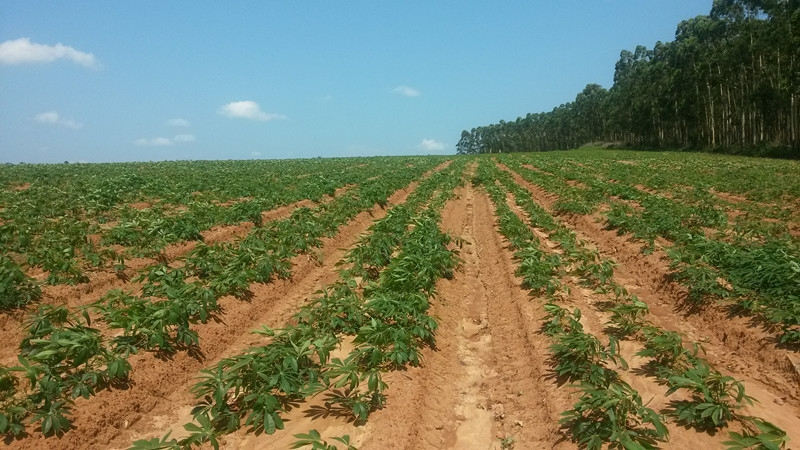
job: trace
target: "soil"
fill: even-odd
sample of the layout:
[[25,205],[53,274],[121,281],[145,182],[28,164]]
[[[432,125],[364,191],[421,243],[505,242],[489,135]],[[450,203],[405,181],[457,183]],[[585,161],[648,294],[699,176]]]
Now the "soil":
[[[615,230],[606,230],[598,217],[567,215],[558,217],[562,224],[573,230],[591,248],[596,248],[602,256],[617,263],[614,272],[614,280],[648,304],[650,311],[647,319],[661,328],[679,332],[691,341],[701,342],[706,352],[704,357],[716,368],[744,382],[748,393],[758,399],[760,403],[744,409],[755,415],[766,418],[795,436],[794,442],[800,438],[800,376],[795,366],[797,353],[775,345],[775,336],[754,324],[752,319],[731,315],[724,304],[712,304],[700,309],[692,307],[685,302],[686,291],[683,285],[670,281],[669,259],[663,251],[658,249],[648,255],[642,253],[643,245],[632,240],[630,236],[617,234]],[[551,213],[554,197],[539,187],[523,179],[512,171],[515,181],[530,192],[535,201]],[[590,292],[584,289],[584,295],[577,298],[590,297]],[[502,165],[502,169],[511,171]]]
[[21,184],[10,186],[10,189],[14,191],[23,191],[27,190],[31,187],[31,183],[26,182]]
[[648,187],[641,184],[637,184],[633,186],[633,187],[642,192],[653,195],[661,196],[669,199],[673,199],[673,195],[669,192],[665,191],[658,191],[654,189]]
[[566,182],[569,186],[576,187],[577,187],[581,189],[587,189],[589,188],[585,184],[580,181],[576,180],[566,180]]
[[[110,269],[87,271],[88,282],[75,285],[42,285],[42,299],[22,310],[0,313],[0,339],[4,342],[20,342],[24,335],[24,319],[41,304],[62,305],[72,308],[89,304],[98,300],[112,289],[119,289],[139,293],[142,284],[129,281],[141,270],[159,263],[158,259],[143,257],[126,259],[126,270],[121,275]],[[209,245],[244,238],[254,226],[253,222],[243,222],[233,225],[218,225],[202,232],[203,242]],[[201,241],[181,241],[166,246],[161,253],[161,259],[172,266],[179,264],[179,259],[193,250]],[[297,209],[303,207],[312,208],[319,203],[305,199],[270,210],[262,212],[262,219],[264,223],[289,217]],[[0,347],[0,364],[15,365],[18,352],[16,346]],[[42,281],[48,277],[48,272],[36,267],[28,269],[28,275],[37,280]],[[337,189],[334,196],[326,196],[319,204],[331,201],[353,187],[352,184]],[[119,246],[113,246],[115,251],[122,253],[126,248]]]
[[546,175],[554,176],[553,175],[552,173],[539,168],[530,164],[522,164],[522,167],[526,168],[533,171]]
[[[285,429],[271,436],[236,433],[222,438],[224,448],[288,448],[294,440],[293,435],[315,429],[327,437],[349,434],[357,448],[432,448],[501,449],[501,439],[510,438],[525,448],[573,447],[564,441],[558,426],[559,413],[570,406],[569,387],[557,385],[547,362],[549,339],[537,331],[544,314],[539,301],[529,299],[518,278],[514,276],[514,263],[495,225],[493,209],[487,196],[471,187],[457,189],[455,199],[446,205],[443,215],[443,230],[461,239],[460,255],[464,262],[452,280],[440,280],[431,313],[439,320],[436,348],[424,350],[422,366],[387,374],[385,380],[388,384],[386,408],[373,413],[365,425],[355,426],[346,415],[331,411],[321,414],[321,400],[315,399],[286,414]],[[148,419],[131,427],[144,429],[144,434],[122,433],[112,446],[126,447],[133,439],[161,435],[168,429],[178,430],[188,419],[193,398],[187,394],[188,385],[168,397],[164,416],[154,409]]]
[[[468,184],[457,189],[442,213],[442,229],[456,238],[453,245],[463,261],[452,279],[440,279],[430,308],[438,323],[436,347],[424,349],[421,366],[385,374],[387,405],[371,414],[365,425],[352,424],[349,413],[325,407],[323,395],[300,404],[285,414],[285,429],[271,435],[256,435],[243,430],[221,438],[222,448],[290,448],[295,434],[317,429],[325,439],[346,434],[359,449],[499,449],[512,440],[516,449],[576,448],[559,426],[560,413],[569,409],[577,398],[573,387],[555,378],[549,348],[552,340],[540,331],[546,299],[530,296],[514,273],[517,266],[508,244],[499,231],[493,206],[485,192]],[[335,237],[326,239],[315,257],[303,255],[293,258],[293,279],[251,285],[254,296],[248,303],[228,297],[221,299],[223,310],[218,321],[199,325],[201,358],[182,352],[165,361],[147,352],[134,356],[131,387],[105,391],[90,400],[77,400],[73,416],[75,428],[60,438],[44,438],[38,434],[10,443],[11,448],[127,448],[137,439],[160,437],[171,429],[173,438],[186,435],[182,425],[190,421],[195,398],[190,391],[200,370],[264,340],[249,331],[261,325],[279,327],[318,290],[338,279],[337,263],[374,221],[387,213],[377,206],[343,226]],[[652,254],[642,254],[642,244],[612,230],[605,230],[597,215],[561,215],[556,218],[590,248],[616,263],[613,279],[650,306],[647,320],[664,329],[678,331],[690,340],[702,342],[709,362],[721,372],[735,376],[759,402],[742,410],[770,421],[787,431],[793,444],[800,442],[800,381],[796,353],[775,346],[774,336],[747,319],[730,315],[724,304],[715,304],[697,310],[687,307],[685,287],[671,281],[668,258],[659,245]],[[607,297],[581,286],[576,278],[566,275],[560,282],[570,288],[562,301],[565,307],[580,308],[585,329],[607,343]],[[659,411],[681,395],[665,396],[666,388],[646,372],[643,359],[634,355],[642,347],[637,341],[624,341],[620,350],[630,369],[616,368],[652,408]],[[728,431],[715,434],[701,433],[669,421],[670,440],[662,448],[722,448]],[[502,165],[532,194],[534,200],[550,212],[557,198]],[[541,229],[531,228],[544,251],[558,253],[562,251]],[[413,184],[392,196],[390,204],[401,204],[417,185]],[[507,202],[514,212],[528,220],[509,195]],[[93,296],[92,292],[78,292],[75,305]],[[346,340],[337,353],[345,356],[353,344]]]
[[[158,263],[158,260],[151,258],[133,258],[126,261],[127,268],[122,275],[108,269],[85,272],[90,281],[74,285],[42,285],[42,299],[22,310],[6,312],[0,315],[0,341],[18,343],[24,336],[24,319],[41,304],[62,305],[72,308],[89,304],[98,300],[112,289],[121,289],[136,293],[140,292],[141,284],[130,281],[140,270]],[[255,224],[251,222],[244,222],[236,225],[218,226],[201,233],[208,244],[230,241],[246,236]],[[167,246],[162,252],[164,260],[173,265],[182,257],[195,248],[199,241],[182,241]],[[293,211],[300,207],[312,207],[316,204],[309,200],[303,200],[262,213],[264,222],[281,219],[290,216]],[[0,348],[0,364],[15,365],[18,349],[14,345]],[[40,281],[47,278],[48,273],[35,266],[28,271],[29,275]]]
[[143,210],[151,207],[152,203],[151,202],[143,201],[138,201],[140,202],[135,202],[127,204],[132,208],[138,210]]
[[745,196],[729,193],[719,191],[712,189],[708,190],[714,195],[719,198],[730,203],[745,203],[749,201]]
[[[181,431],[183,424],[189,421],[194,399],[189,390],[201,370],[212,365],[220,359],[240,352],[250,346],[259,344],[262,338],[250,332],[261,326],[279,327],[287,322],[295,311],[318,290],[336,280],[338,276],[336,264],[355,243],[373,222],[385,216],[386,209],[377,206],[361,213],[342,227],[333,238],[322,238],[323,246],[312,255],[299,255],[292,259],[292,278],[288,280],[277,280],[267,284],[256,283],[250,286],[253,296],[248,302],[225,296],[219,300],[222,311],[215,320],[192,326],[199,336],[200,346],[194,354],[179,352],[165,359],[144,351],[128,359],[132,366],[131,381],[128,387],[103,391],[88,400],[77,399],[71,418],[74,427],[60,438],[46,438],[33,430],[28,437],[8,443],[10,448],[126,448],[141,435],[175,422],[174,431]],[[396,192],[387,200],[389,205],[401,204],[416,187],[419,182],[411,182],[407,187]],[[12,345],[9,356],[17,351]],[[441,170],[446,163],[433,170]]]

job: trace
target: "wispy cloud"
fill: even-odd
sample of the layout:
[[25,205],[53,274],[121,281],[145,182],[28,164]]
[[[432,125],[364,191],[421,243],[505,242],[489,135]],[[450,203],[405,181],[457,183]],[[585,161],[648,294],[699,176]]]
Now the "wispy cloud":
[[176,135],[173,139],[173,141],[177,143],[188,142],[194,142],[196,139],[194,135],[190,134],[179,134],[181,135]]
[[61,126],[68,128],[75,129],[79,129],[83,127],[83,124],[75,121],[71,119],[67,119],[60,116],[58,112],[54,111],[50,111],[37,114],[34,118],[34,120],[40,123]]
[[59,59],[65,59],[86,67],[93,68],[101,67],[93,54],[80,51],[72,47],[58,43],[54,45],[49,45],[34,43],[27,36],[19,39],[3,41],[0,45],[0,64],[9,65],[14,65],[32,63],[45,63],[52,62]]
[[286,119],[286,115],[275,113],[268,113],[263,111],[259,105],[259,104],[253,101],[246,100],[244,101],[235,101],[222,106],[219,111],[220,114],[233,118],[240,118],[261,121],[268,121],[282,119]]
[[417,89],[409,86],[401,85],[392,89],[392,92],[403,96],[410,97],[417,97],[421,95],[421,92]]
[[145,138],[141,138],[134,141],[134,144],[138,146],[159,147],[170,146],[177,144],[192,142],[196,141],[195,135],[189,134],[181,134],[175,136],[172,138],[163,137]]
[[261,152],[257,151],[252,151],[251,154],[252,157],[259,157],[263,154]]
[[187,120],[182,118],[175,118],[167,121],[167,125],[173,127],[190,127],[191,123]]
[[445,149],[445,143],[431,139],[423,138],[419,146],[422,150],[431,151],[440,151]]
[[134,144],[140,146],[169,146],[173,145],[173,141],[171,139],[163,137],[157,137],[153,138],[141,138],[134,141]]

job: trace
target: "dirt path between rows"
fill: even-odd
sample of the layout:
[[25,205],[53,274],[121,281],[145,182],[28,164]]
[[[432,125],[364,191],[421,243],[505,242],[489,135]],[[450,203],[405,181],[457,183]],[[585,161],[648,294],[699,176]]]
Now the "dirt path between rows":
[[[38,432],[25,439],[12,442],[10,448],[101,448],[116,447],[127,448],[133,440],[156,429],[160,429],[174,417],[184,417],[195,403],[189,391],[199,371],[222,358],[240,352],[247,347],[262,342],[250,331],[262,325],[278,327],[287,322],[296,309],[317,291],[337,278],[336,264],[375,220],[385,217],[386,209],[377,206],[361,213],[339,229],[335,237],[322,239],[323,247],[315,252],[316,260],[308,255],[299,255],[292,259],[292,278],[288,280],[277,280],[267,284],[252,284],[253,299],[247,302],[224,296],[219,302],[222,308],[221,321],[196,325],[203,358],[195,358],[184,352],[175,353],[169,361],[160,360],[152,353],[143,352],[130,358],[133,368],[130,388],[104,391],[87,400],[77,399],[73,412],[73,429],[60,438],[43,438]],[[416,181],[389,197],[389,205],[402,204],[418,185]],[[423,175],[446,167],[446,163]]]
[[[609,342],[606,324],[610,321],[611,314],[603,310],[609,303],[609,297],[582,286],[579,279],[574,276],[567,275],[560,278],[562,289],[562,297],[558,305],[571,311],[576,308],[581,311],[581,322],[585,332],[594,335],[606,346]],[[653,377],[642,376],[647,370],[648,359],[634,356],[643,347],[639,342],[622,340],[620,344],[620,354],[629,365],[627,370],[623,367],[611,365],[609,368],[616,370],[622,380],[628,383],[654,411],[659,412],[668,406],[669,402],[681,396],[677,395],[668,398],[665,394],[666,389]],[[715,448],[721,447],[727,435],[719,434],[715,436],[700,434],[667,421],[666,425],[669,431],[669,441],[664,448],[696,448],[700,447]],[[564,254],[556,242],[551,241],[543,230],[528,226],[536,236],[542,250],[548,253]],[[507,203],[512,211],[527,224],[531,222],[527,213],[516,205],[513,194],[508,193]]]
[[431,308],[438,321],[436,349],[424,349],[422,366],[387,374],[385,378],[388,384],[386,408],[373,413],[364,426],[354,426],[341,417],[308,418],[308,413],[292,412],[286,429],[271,436],[238,435],[226,441],[227,448],[288,448],[293,441],[293,434],[316,429],[326,438],[349,433],[354,444],[362,450],[391,448],[414,449],[456,448],[463,449],[500,449],[504,439],[515,442],[516,448],[572,448],[571,444],[561,442],[558,421],[560,412],[570,407],[567,387],[559,388],[551,376],[547,362],[549,339],[537,332],[543,313],[539,299],[529,299],[515,275],[512,258],[495,226],[493,209],[487,196],[471,187],[457,188],[456,198],[448,203],[443,212],[443,230],[461,239],[460,252],[463,263],[452,280],[440,280]]
[[[72,309],[95,302],[113,289],[122,289],[140,294],[141,283],[129,281],[141,270],[152,265],[158,264],[158,260],[151,258],[135,258],[126,261],[125,277],[118,276],[114,271],[108,269],[88,272],[89,282],[76,285],[46,285],[42,287],[43,294],[41,300],[22,310],[0,314],[0,342],[20,343],[25,335],[24,322],[26,317],[41,305],[64,305]],[[201,233],[204,237],[204,242],[211,244],[228,241],[244,237],[255,225],[251,222],[244,222],[234,225],[219,225]],[[302,200],[261,213],[264,222],[287,218],[297,209],[303,207],[313,207],[318,205],[310,200]],[[183,241],[168,245],[163,251],[164,259],[172,265],[180,258],[186,255],[198,245],[200,241]],[[0,365],[16,365],[18,349],[14,344],[0,348]],[[320,204],[332,201],[335,197],[326,196]],[[339,189],[336,195],[340,195],[347,190]]]
[[[753,406],[744,408],[745,413],[760,416],[785,429],[795,440],[800,439],[800,404],[798,400],[800,383],[790,361],[794,356],[791,351],[774,347],[770,336],[749,324],[749,320],[741,317],[729,317],[718,307],[710,307],[698,312],[686,311],[683,307],[684,287],[668,280],[669,269],[666,255],[658,250],[648,256],[641,253],[642,244],[632,242],[628,236],[619,236],[616,231],[603,229],[603,225],[589,216],[562,215],[557,218],[592,248],[596,248],[602,256],[615,261],[614,280],[649,305],[650,313],[647,318],[661,328],[679,332],[691,340],[702,343],[706,351],[703,356],[721,371],[731,374],[746,384],[747,393],[760,401]],[[514,174],[515,181],[530,192],[537,203],[552,213],[553,197],[539,187],[527,181],[501,164],[500,168]],[[592,297],[592,292],[582,288],[583,296],[571,296],[573,300]],[[630,357],[636,352],[628,348]],[[602,300],[590,300],[590,305]],[[637,345],[629,342],[628,347]]]
[[[669,258],[664,251],[657,249],[650,254],[642,253],[643,244],[635,241],[628,235],[619,235],[616,230],[605,229],[602,219],[593,216],[561,215],[557,217],[592,248],[596,248],[602,256],[616,261],[615,274],[622,285],[647,302],[652,314],[663,319],[664,323],[676,326],[690,338],[697,341],[706,340],[708,352],[729,358],[723,364],[735,373],[745,376],[755,373],[760,373],[760,379],[791,399],[800,400],[800,376],[792,366],[792,361],[798,358],[796,352],[776,346],[774,335],[753,324],[752,318],[731,316],[723,305],[712,303],[698,310],[691,310],[684,300],[688,291],[684,286],[670,280]],[[506,166],[499,164],[500,168],[511,173],[517,183],[529,191],[536,202],[552,214],[552,206],[557,199],[540,187],[525,180]]]
[[569,403],[566,390],[559,390],[554,381],[548,377],[547,353],[548,339],[537,332],[542,312],[539,301],[529,299],[514,271],[513,261],[495,226],[493,208],[485,193],[467,187],[457,190],[457,198],[448,204],[443,213],[443,231],[464,240],[460,251],[463,263],[453,280],[441,280],[437,286],[438,296],[431,307],[441,326],[437,332],[437,351],[426,352],[423,366],[396,377],[390,384],[388,408],[373,415],[359,440],[363,449],[394,448],[418,449],[422,448],[499,449],[504,439],[520,448],[550,448],[559,441],[558,415]]

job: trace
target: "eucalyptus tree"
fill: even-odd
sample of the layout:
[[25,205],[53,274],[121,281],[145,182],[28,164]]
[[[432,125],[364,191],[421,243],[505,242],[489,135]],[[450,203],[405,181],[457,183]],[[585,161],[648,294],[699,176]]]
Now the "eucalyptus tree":
[[571,148],[588,142],[603,141],[648,148],[681,148],[800,157],[800,0],[715,0],[709,13],[682,21],[677,26],[674,42],[656,42],[652,50],[638,44],[633,51],[622,50],[614,69],[613,85],[607,90],[596,84],[589,84],[576,96],[575,101],[560,105],[547,112],[529,114],[511,122],[504,121],[462,132],[459,151],[466,153],[536,151]]

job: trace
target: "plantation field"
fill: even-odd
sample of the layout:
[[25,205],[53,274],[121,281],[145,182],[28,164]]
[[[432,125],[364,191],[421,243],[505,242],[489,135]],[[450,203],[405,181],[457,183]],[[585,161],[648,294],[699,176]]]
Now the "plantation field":
[[599,448],[609,443],[627,448],[797,448],[800,437],[800,166],[797,162],[702,154],[584,150],[471,156],[0,166],[0,390],[0,432],[9,448],[289,448],[306,444],[318,448]]

